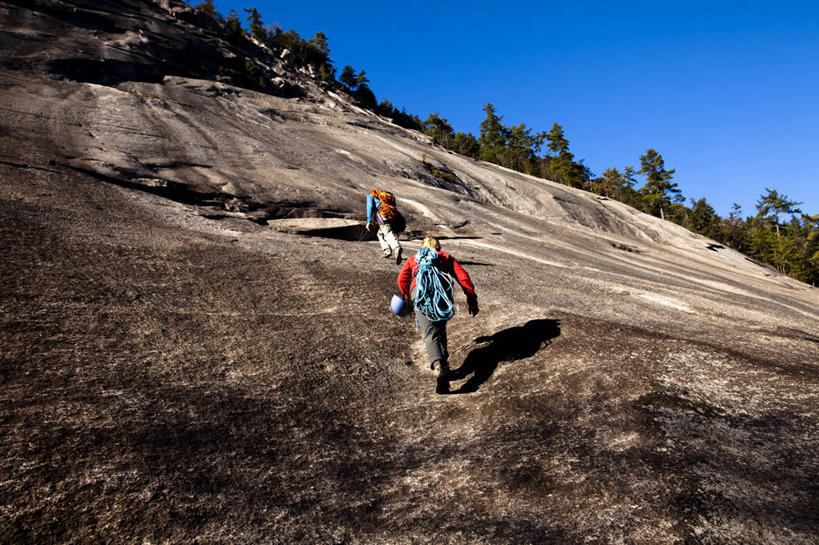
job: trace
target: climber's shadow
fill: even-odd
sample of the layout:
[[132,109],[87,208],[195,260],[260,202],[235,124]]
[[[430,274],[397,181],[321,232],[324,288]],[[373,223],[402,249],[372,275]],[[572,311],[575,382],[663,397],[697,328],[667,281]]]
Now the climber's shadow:
[[554,338],[560,335],[560,321],[555,319],[537,319],[528,322],[522,326],[517,326],[500,331],[490,336],[483,336],[475,339],[475,343],[489,343],[472,350],[466,357],[462,365],[451,372],[450,381],[458,381],[470,377],[460,388],[451,392],[454,394],[475,392],[485,382],[491,377],[500,362],[514,361],[533,356],[543,347],[548,346]]

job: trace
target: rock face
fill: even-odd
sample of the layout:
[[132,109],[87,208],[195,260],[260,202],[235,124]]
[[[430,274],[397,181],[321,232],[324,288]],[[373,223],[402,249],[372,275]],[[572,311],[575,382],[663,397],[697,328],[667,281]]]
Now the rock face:
[[[819,448],[819,296],[816,289],[776,274],[729,249],[617,202],[449,153],[415,132],[404,130],[290,71],[270,54],[226,43],[214,32],[192,25],[189,9],[179,3],[50,1],[0,2],[0,227],[0,344],[0,419],[0,543],[817,543]],[[462,296],[449,329],[453,395],[437,395],[413,321],[395,317],[387,309],[398,269],[360,229],[366,192],[375,186],[394,192],[408,221],[407,256],[419,247],[418,236],[433,232],[470,273],[479,293],[481,314],[469,319]],[[259,92],[241,69],[248,57],[273,84]],[[428,166],[451,175],[440,181]]]

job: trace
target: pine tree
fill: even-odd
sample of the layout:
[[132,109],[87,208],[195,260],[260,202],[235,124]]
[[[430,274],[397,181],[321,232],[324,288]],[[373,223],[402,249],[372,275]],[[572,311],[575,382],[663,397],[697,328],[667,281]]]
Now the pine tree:
[[780,231],[779,214],[800,214],[801,210],[795,207],[803,203],[789,201],[786,195],[781,195],[775,190],[766,187],[767,194],[761,196],[757,203],[757,217],[764,222],[775,225],[776,237],[780,237]]
[[213,5],[214,0],[204,0],[194,6],[194,10],[198,13],[201,13],[207,16],[212,17],[216,17],[216,12],[214,4]]
[[787,224],[783,224],[779,236],[773,236],[773,263],[781,271],[799,280],[815,285],[819,280],[819,214],[812,215],[802,214],[798,218],[795,214]]
[[231,9],[225,21],[225,28],[228,39],[234,41],[243,35],[241,24],[241,20],[235,10]]
[[563,129],[559,124],[555,122],[546,136],[546,138],[549,142],[548,147],[549,150],[557,154],[568,152],[569,146],[569,141],[565,138]]
[[718,240],[732,248],[743,253],[750,253],[748,226],[741,216],[741,206],[734,202],[728,218],[721,220],[719,230],[720,234]]
[[330,51],[326,36],[321,32],[316,32],[313,38],[306,42],[302,42],[303,62],[308,65],[313,66],[316,70],[317,77],[320,81],[329,82],[335,80],[335,70],[329,57]]
[[453,128],[448,122],[446,118],[442,118],[438,112],[430,113],[430,114],[424,124],[426,134],[432,138],[437,143],[447,148],[450,146],[453,135]]
[[656,216],[665,217],[664,211],[670,207],[672,199],[671,194],[675,202],[681,202],[685,200],[676,184],[671,182],[675,169],[666,170],[662,156],[653,149],[648,149],[645,155],[640,157],[641,169],[638,174],[646,174],[647,183],[640,189],[645,211]]
[[325,57],[321,54],[315,46],[307,41],[303,40],[295,29],[286,32],[279,28],[275,28],[271,38],[269,34],[267,40],[268,45],[275,51],[282,51],[287,50],[290,54],[287,61],[297,66],[303,66],[312,65],[317,68]]
[[244,8],[244,12],[248,13],[247,20],[249,24],[250,35],[262,44],[266,41],[267,33],[263,24],[260,13],[258,12],[256,8]]
[[331,66],[327,64],[321,64],[318,69],[317,75],[319,80],[326,83],[330,82],[334,80],[334,72]]
[[611,179],[614,186],[613,190],[614,192],[613,197],[618,200],[632,206],[636,206],[640,196],[634,188],[637,181],[635,177],[635,169],[631,166],[625,166],[622,175],[617,176],[619,173],[613,168],[615,176]]
[[622,191],[623,197],[622,202],[634,207],[638,207],[640,200],[640,196],[635,187],[637,183],[635,167],[631,166],[625,166],[623,173],[623,180]]
[[800,248],[800,252],[803,257],[801,280],[810,283],[815,286],[819,281],[819,214],[810,215],[802,214],[802,228],[797,242]]
[[751,255],[761,261],[773,264],[774,258],[774,247],[776,240],[775,232],[760,222],[756,222],[750,230],[750,234],[749,238]]
[[549,164],[550,177],[557,182],[574,187],[577,185],[573,183],[574,175],[574,166],[573,157],[570,152],[564,152],[554,157],[552,157]]
[[383,100],[379,103],[378,110],[379,114],[387,116],[391,116],[395,109],[394,104],[390,101],[386,99],[381,99]]
[[455,133],[453,140],[452,150],[459,154],[477,159],[480,153],[480,145],[478,141],[472,133],[463,133],[461,130]]
[[373,92],[366,83],[360,83],[354,93],[354,95],[364,106],[368,108],[373,109],[377,106],[376,98]]
[[698,200],[691,199],[692,207],[685,216],[682,223],[683,226],[692,231],[703,235],[707,237],[716,239],[719,235],[719,229],[720,219],[711,205],[707,201],[704,197]]
[[603,172],[601,177],[593,180],[592,190],[594,193],[618,200],[622,201],[623,175],[615,168],[608,168]]
[[322,54],[326,57],[329,57],[330,51],[327,38],[325,34],[321,32],[316,32],[313,38],[308,41],[312,45]]
[[506,144],[508,129],[501,123],[502,117],[497,115],[494,107],[491,103],[487,102],[483,109],[487,115],[480,125],[480,135],[478,140],[480,147],[480,158],[485,161],[500,164]]
[[355,78],[355,82],[358,86],[370,84],[370,80],[366,77],[366,73],[363,69]]
[[535,156],[534,148],[536,141],[536,137],[532,136],[530,129],[526,128],[525,123],[508,128],[506,147],[504,154],[504,158],[503,165],[521,172],[531,173],[533,169],[533,160]]
[[351,92],[357,85],[357,76],[355,71],[352,66],[347,65],[342,69],[342,73],[338,80],[347,87]]
[[581,163],[575,162],[574,156],[569,150],[569,142],[565,137],[563,129],[558,123],[554,123],[544,138],[549,142],[547,148],[558,155],[550,158],[549,165],[549,175],[553,180],[563,184],[578,188],[589,187],[590,171]]

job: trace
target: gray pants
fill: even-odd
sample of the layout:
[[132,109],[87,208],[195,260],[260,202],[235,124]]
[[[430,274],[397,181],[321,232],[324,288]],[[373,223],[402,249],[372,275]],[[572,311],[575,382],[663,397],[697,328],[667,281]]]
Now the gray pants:
[[378,218],[379,224],[379,228],[377,232],[377,237],[382,250],[386,250],[389,249],[394,256],[400,248],[400,244],[397,239],[392,229],[390,224],[380,217]]
[[448,361],[447,339],[446,328],[447,320],[435,322],[431,321],[422,313],[415,311],[415,315],[421,331],[422,339],[425,345],[430,364],[438,360]]

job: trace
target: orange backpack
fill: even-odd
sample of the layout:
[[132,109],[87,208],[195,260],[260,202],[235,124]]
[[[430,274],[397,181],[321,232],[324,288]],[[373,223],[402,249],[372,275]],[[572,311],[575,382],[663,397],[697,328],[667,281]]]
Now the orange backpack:
[[370,194],[380,201],[379,213],[385,221],[389,222],[395,219],[398,214],[394,195],[386,191],[374,190]]

